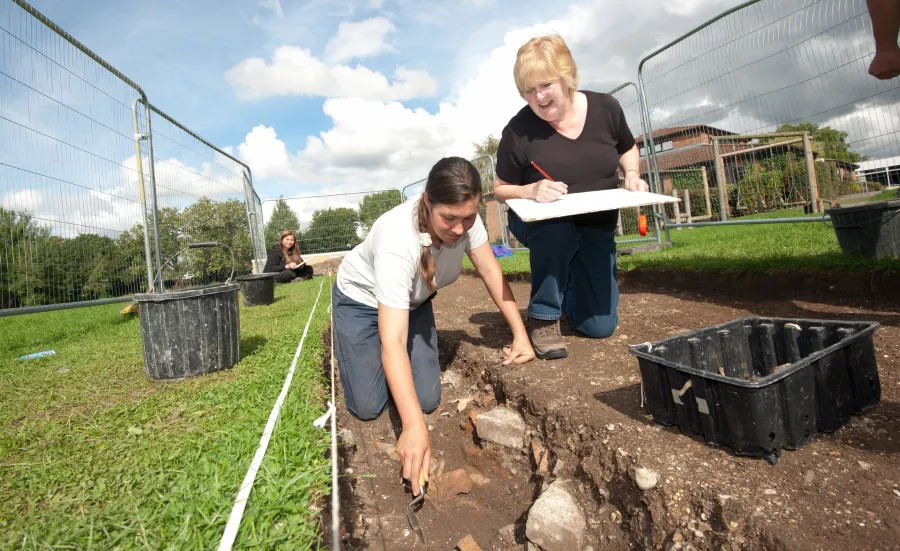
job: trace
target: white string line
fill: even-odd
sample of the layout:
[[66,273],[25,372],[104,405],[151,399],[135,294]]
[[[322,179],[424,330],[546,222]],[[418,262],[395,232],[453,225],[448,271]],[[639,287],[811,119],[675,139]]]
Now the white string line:
[[[334,409],[331,416],[331,448],[332,470],[332,548],[336,550],[340,550],[340,530],[338,472],[336,421],[337,413],[336,409],[335,388],[334,345],[334,335],[333,308],[329,304],[331,334],[331,358],[330,362],[331,370],[331,404]],[[329,273],[329,281],[331,286],[331,276]]]
[[280,394],[273,407],[262,435],[259,446],[242,484],[224,531],[219,547],[219,551],[230,551],[234,543],[239,528],[243,513],[259,468],[264,457],[276,422],[290,386],[303,346],[309,327],[317,306],[324,282],[324,278],[320,284],[319,291],[311,311]]

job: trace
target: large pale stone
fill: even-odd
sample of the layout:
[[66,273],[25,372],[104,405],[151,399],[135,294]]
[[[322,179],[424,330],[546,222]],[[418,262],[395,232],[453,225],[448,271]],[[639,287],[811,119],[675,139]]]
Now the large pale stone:
[[529,511],[526,526],[526,537],[546,551],[565,551],[582,549],[587,526],[584,514],[577,502],[569,492],[563,480],[558,480],[549,486],[534,503]]
[[477,434],[479,438],[512,448],[518,449],[522,448],[527,428],[525,421],[519,413],[504,407],[498,407],[479,415],[475,421]]

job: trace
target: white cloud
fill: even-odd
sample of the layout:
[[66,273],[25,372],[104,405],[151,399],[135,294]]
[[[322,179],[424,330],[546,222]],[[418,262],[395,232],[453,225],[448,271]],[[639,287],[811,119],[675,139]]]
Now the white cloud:
[[255,100],[274,96],[297,95],[335,97],[350,97],[389,101],[431,96],[437,92],[437,83],[427,72],[399,67],[394,71],[392,83],[380,73],[361,66],[351,67],[339,64],[329,65],[312,55],[310,50],[293,46],[282,46],[277,48],[270,64],[258,57],[245,59],[225,73],[226,80],[235,90],[241,100]]
[[682,16],[689,16],[706,9],[720,5],[735,4],[733,1],[721,0],[669,0],[664,3],[664,8],[667,12]]
[[257,181],[273,178],[297,183],[302,186],[284,195],[320,193],[322,189],[346,191],[401,188],[425,177],[435,161],[447,155],[474,156],[473,143],[491,134],[499,136],[507,121],[526,104],[518,94],[512,78],[512,69],[518,47],[533,36],[553,31],[561,32],[573,50],[584,82],[597,74],[606,79],[621,82],[629,79],[627,63],[621,56],[595,55],[616,42],[597,43],[597,26],[613,27],[633,18],[632,10],[624,10],[615,17],[597,3],[585,6],[574,6],[558,20],[511,31],[504,36],[502,44],[494,48],[440,104],[436,112],[409,108],[396,101],[382,101],[378,98],[333,98],[325,101],[323,111],[331,118],[332,127],[316,136],[308,137],[304,148],[292,152],[277,135],[275,127],[255,126],[237,149],[240,158],[249,164]]
[[395,26],[387,18],[379,16],[358,22],[343,22],[339,25],[338,32],[325,46],[325,57],[328,62],[337,63],[356,58],[373,57],[393,49],[386,41],[387,36],[396,30]]
[[371,9],[378,10],[382,8],[385,1],[381,0],[370,0],[369,5]]
[[23,213],[33,213],[39,210],[43,204],[44,200],[42,191],[35,189],[22,189],[8,192],[0,200],[0,206],[5,209]]

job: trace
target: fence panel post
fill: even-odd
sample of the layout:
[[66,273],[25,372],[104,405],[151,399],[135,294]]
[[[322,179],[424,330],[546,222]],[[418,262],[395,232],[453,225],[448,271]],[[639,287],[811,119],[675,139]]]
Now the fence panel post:
[[817,179],[810,136],[808,132],[803,133],[803,142],[807,171],[809,180],[810,200],[810,204],[811,212],[815,213],[819,213],[819,203]]
[[719,199],[720,217],[721,221],[727,222],[729,217],[728,208],[729,202],[727,194],[726,181],[724,171],[724,164],[720,154],[720,145],[718,139],[713,138],[713,147],[716,172],[716,176]]
[[703,183],[704,195],[706,207],[706,213],[712,220],[713,214],[710,193],[708,175],[706,166],[702,166],[702,179]]

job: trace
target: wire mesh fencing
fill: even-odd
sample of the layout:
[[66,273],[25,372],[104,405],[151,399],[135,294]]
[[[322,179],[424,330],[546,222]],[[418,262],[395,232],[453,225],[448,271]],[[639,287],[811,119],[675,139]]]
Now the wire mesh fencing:
[[119,301],[147,288],[151,269],[142,230],[152,208],[140,185],[144,181],[137,168],[132,104],[144,95],[139,87],[74,41],[65,38],[23,2],[0,0],[0,199],[0,313],[34,311],[53,306]]
[[[632,82],[627,82],[609,92],[620,104],[630,131],[638,146],[641,160],[640,165],[641,177],[651,186],[651,191],[655,191],[658,187],[654,173],[648,170],[648,163],[649,155],[646,149],[641,150],[641,145],[645,131],[645,118],[643,105],[637,85]],[[654,208],[649,206],[632,209],[621,209],[619,213],[616,242],[620,244],[657,241],[659,237],[659,225],[653,223],[654,217]],[[639,221],[642,215],[649,221],[646,235],[640,235]]]
[[[156,229],[160,253],[164,263],[159,284],[161,288],[179,288],[225,281],[234,267],[237,273],[247,273],[253,270],[252,260],[261,254],[262,243],[257,245],[258,251],[254,253],[254,234],[251,230],[253,208],[248,187],[249,176],[247,167],[151,105],[151,122],[158,225]],[[222,243],[221,247],[194,249],[187,248],[188,244],[211,241]]]
[[236,252],[237,270],[249,269],[252,257],[264,254],[260,224],[261,204],[253,189],[248,168],[149,104],[143,89],[22,0],[0,0],[0,315],[6,315],[128,300],[137,292],[164,290],[166,278],[174,287],[216,280],[231,266],[230,256],[219,250],[190,255],[191,269],[176,269],[177,258],[164,266],[162,261],[194,241],[220,241]]
[[313,196],[282,198],[264,201],[263,205],[271,202],[271,211],[265,223],[265,241],[269,249],[277,245],[284,230],[294,230],[302,256],[346,252],[362,242],[377,219],[383,214],[403,202],[403,193],[396,189]]
[[[827,204],[861,190],[858,171],[867,160],[898,156],[900,85],[895,81],[881,81],[866,74],[875,46],[865,0],[760,0],[740,5],[646,57],[639,66],[639,77],[652,130],[646,145],[660,171],[706,168],[713,183],[711,192],[720,202],[719,222],[768,212],[771,221],[796,220],[800,215],[820,213]],[[877,181],[868,188],[878,190]]]

